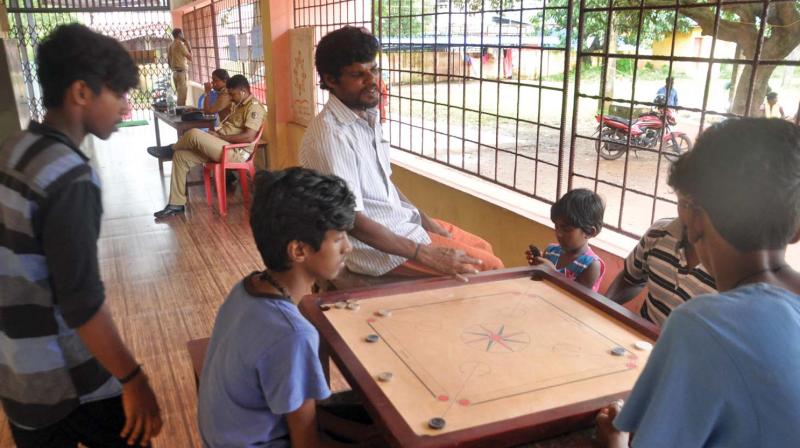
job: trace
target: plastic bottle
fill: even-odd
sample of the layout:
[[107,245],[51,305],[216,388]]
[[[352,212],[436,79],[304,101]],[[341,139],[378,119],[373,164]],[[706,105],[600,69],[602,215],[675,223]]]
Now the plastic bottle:
[[175,95],[173,90],[170,86],[166,93],[167,99],[166,97],[167,103],[167,111],[169,115],[176,115],[176,109],[177,105]]

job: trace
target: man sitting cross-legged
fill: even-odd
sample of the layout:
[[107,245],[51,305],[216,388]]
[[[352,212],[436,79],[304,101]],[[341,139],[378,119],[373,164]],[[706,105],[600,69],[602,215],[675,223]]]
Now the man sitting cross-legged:
[[[173,151],[172,160],[173,164],[169,202],[165,208],[153,214],[157,219],[183,213],[186,202],[186,176],[192,167],[206,162],[219,161],[223,146],[230,143],[247,143],[253,141],[262,125],[266,112],[264,108],[251,93],[247,79],[241,75],[235,75],[228,80],[226,85],[233,104],[231,112],[216,130],[206,132],[196,129],[189,130],[169,149]],[[247,160],[254,147],[236,149],[228,152],[228,161],[237,162]],[[153,154],[159,157],[163,154]]]
[[353,272],[375,276],[386,274],[421,276],[473,273],[482,270],[503,268],[501,260],[495,256],[489,243],[450,224],[430,218],[415,207],[392,182],[388,143],[383,139],[377,107],[380,102],[379,75],[375,59],[379,46],[375,37],[363,29],[348,26],[327,34],[319,42],[315,58],[315,64],[321,80],[321,87],[330,91],[330,98],[322,111],[311,123],[301,144],[300,161],[303,166],[339,176],[346,180],[356,199],[356,215],[354,227],[350,233],[354,237],[352,254],[347,260],[347,266]]

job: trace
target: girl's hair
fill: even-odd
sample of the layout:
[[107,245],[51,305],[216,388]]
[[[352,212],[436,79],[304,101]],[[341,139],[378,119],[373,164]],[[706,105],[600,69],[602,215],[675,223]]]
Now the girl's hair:
[[567,224],[579,228],[589,235],[594,236],[598,234],[602,228],[605,204],[602,198],[591,190],[585,189],[574,189],[563,195],[551,208],[551,220],[555,222],[558,219],[566,221]]

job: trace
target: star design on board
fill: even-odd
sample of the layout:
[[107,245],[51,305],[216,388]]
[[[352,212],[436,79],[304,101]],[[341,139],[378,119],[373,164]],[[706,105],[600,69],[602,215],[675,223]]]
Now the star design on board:
[[472,339],[463,339],[468,345],[485,345],[484,351],[489,352],[494,348],[497,351],[517,352],[529,344],[530,340],[529,336],[525,333],[521,331],[506,333],[506,326],[501,323],[496,331],[488,329],[485,325],[479,325],[472,327],[463,333],[466,336],[472,336]]

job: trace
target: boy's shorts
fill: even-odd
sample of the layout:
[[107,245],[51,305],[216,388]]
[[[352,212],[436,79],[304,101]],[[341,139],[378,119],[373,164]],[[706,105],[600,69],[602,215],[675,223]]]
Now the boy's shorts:
[[331,395],[328,399],[319,401],[317,405],[318,420],[321,431],[334,440],[343,443],[359,443],[375,439],[380,437],[363,405],[353,391],[345,391]]
[[33,430],[22,429],[10,423],[13,438],[18,448],[71,447],[77,447],[78,443],[91,447],[99,446],[112,448],[117,447],[128,447],[126,440],[120,437],[120,433],[124,427],[126,419],[120,395],[112,398],[86,403],[79,406],[69,415],[57,423],[47,427]]

